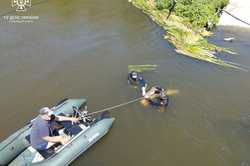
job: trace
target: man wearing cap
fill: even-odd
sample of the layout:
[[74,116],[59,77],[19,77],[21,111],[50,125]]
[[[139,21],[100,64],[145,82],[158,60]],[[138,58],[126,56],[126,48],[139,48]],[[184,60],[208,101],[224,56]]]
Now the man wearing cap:
[[[49,121],[51,120],[51,116],[53,113],[53,111],[47,107],[45,107],[39,110],[39,116],[32,122],[32,126],[31,130],[30,139],[32,147],[38,150],[45,150],[55,143],[59,143],[64,144],[70,139],[68,137],[58,136],[50,136],[50,128]],[[67,121],[78,122],[79,120],[78,118],[62,116],[57,116],[55,117],[57,121]]]

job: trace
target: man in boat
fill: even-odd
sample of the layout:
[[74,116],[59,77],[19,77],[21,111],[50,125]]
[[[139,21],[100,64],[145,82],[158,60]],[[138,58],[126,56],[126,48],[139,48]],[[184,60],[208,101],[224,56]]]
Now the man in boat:
[[166,94],[165,90],[162,88],[158,86],[153,86],[144,96],[145,99],[149,101],[151,105],[158,106],[167,106],[169,101],[169,97]]
[[79,119],[74,117],[58,116],[53,115],[53,111],[47,107],[45,107],[39,110],[39,114],[36,119],[32,122],[32,126],[30,135],[30,139],[32,147],[38,150],[45,150],[52,146],[53,144],[58,143],[64,144],[69,141],[69,137],[59,136],[51,136],[50,127],[51,127],[49,121],[53,118],[55,118],[56,121],[70,121],[73,123],[75,123],[79,121]]
[[143,76],[139,73],[135,71],[131,71],[130,73],[129,71],[128,78],[128,82],[131,84],[135,84],[139,85],[139,86],[141,89],[142,96],[144,96],[146,92],[146,85],[147,85],[144,79],[143,80]]

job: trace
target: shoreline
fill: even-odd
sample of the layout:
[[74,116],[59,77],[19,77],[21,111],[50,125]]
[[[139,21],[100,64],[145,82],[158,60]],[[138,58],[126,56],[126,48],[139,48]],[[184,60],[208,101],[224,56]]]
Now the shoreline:
[[[235,16],[244,21],[248,23],[250,23],[250,1],[242,0],[230,0],[228,5],[226,6],[225,10]],[[228,14],[224,12],[223,12],[221,16],[217,25],[218,26],[232,26],[244,28],[250,28],[250,25],[248,25],[234,18]]]
[[194,26],[182,17],[177,16],[173,13],[169,18],[166,18],[168,11],[164,10],[158,10],[154,1],[152,0],[149,1],[145,0],[127,0],[134,6],[141,10],[151,18],[155,22],[165,30],[164,39],[168,40],[175,48],[175,51],[180,54],[187,56],[194,59],[203,61],[211,63],[222,66],[236,69],[240,69],[240,67],[236,66],[231,63],[226,62],[222,60],[217,57],[217,53],[222,52],[226,52],[230,54],[236,54],[230,50],[212,44],[207,41],[206,37],[211,35],[212,33],[205,30],[205,28],[199,28]]

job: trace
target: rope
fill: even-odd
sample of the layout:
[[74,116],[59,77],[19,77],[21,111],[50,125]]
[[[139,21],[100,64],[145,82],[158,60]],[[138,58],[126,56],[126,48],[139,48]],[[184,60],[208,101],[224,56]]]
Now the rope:
[[220,9],[220,11],[223,11],[227,14],[239,21],[245,24],[250,26],[250,23],[247,22],[239,18],[227,11],[223,9]]
[[136,102],[144,97],[139,97],[141,98],[137,98],[124,103],[110,107],[104,109],[89,113],[88,115],[91,115],[100,113],[112,110],[116,108],[118,108],[132,103]]

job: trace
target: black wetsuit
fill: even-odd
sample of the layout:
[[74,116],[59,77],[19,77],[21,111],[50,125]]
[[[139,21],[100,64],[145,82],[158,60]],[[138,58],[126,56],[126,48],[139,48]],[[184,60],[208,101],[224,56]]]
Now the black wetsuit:
[[164,89],[161,88],[157,86],[153,88],[157,89],[154,91],[154,94],[156,94],[156,97],[152,99],[149,99],[150,104],[153,106],[168,106],[169,100],[169,98],[166,94],[165,96]]

